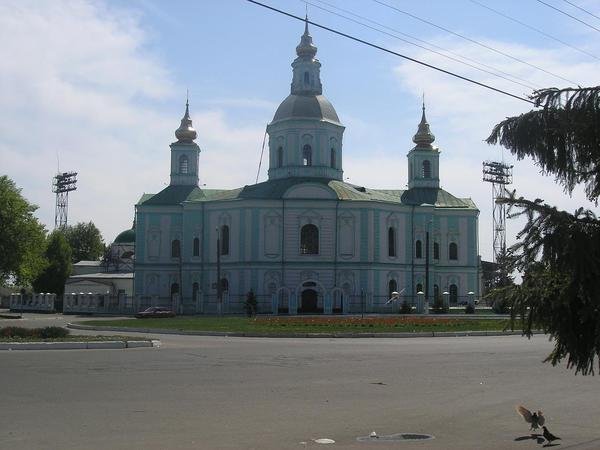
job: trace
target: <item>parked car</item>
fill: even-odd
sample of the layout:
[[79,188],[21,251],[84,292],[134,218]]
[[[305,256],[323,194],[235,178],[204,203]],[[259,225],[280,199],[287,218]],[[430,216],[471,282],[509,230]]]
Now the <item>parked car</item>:
[[137,318],[157,318],[170,317],[174,317],[177,315],[173,311],[168,308],[164,307],[150,307],[145,310],[137,313],[135,316]]

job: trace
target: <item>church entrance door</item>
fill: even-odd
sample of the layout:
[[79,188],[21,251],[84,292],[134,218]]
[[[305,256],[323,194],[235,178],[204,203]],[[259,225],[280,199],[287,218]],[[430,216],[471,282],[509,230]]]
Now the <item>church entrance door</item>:
[[307,289],[302,292],[301,302],[301,306],[300,313],[319,313],[317,305],[318,296],[316,291],[312,289]]

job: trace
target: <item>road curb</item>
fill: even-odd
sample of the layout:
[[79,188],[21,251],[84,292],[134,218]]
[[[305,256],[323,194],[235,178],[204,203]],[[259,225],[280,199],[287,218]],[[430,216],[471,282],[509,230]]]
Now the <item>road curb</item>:
[[[417,332],[413,333],[407,332],[395,333],[391,332],[373,333],[298,333],[280,334],[258,333],[222,332],[194,331],[144,328],[105,327],[68,323],[66,328],[94,331],[103,331],[130,332],[152,334],[184,335],[197,336],[236,337],[277,338],[408,338],[431,337],[475,337],[498,336],[523,335],[522,331],[476,331],[454,332]],[[536,331],[531,334],[545,334],[541,331]]]
[[10,314],[6,314],[2,313],[1,315],[0,313],[0,319],[20,319],[23,317],[20,315]]
[[148,341],[130,340],[124,341],[100,341],[78,342],[0,342],[0,350],[52,350],[95,349],[124,349],[129,348],[156,347],[160,347],[160,341],[156,340]]

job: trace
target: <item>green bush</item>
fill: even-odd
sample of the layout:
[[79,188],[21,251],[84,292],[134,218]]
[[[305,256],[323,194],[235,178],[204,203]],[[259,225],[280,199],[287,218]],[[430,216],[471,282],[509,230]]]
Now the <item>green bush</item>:
[[445,305],[441,296],[438,296],[434,301],[432,308],[432,312],[436,314],[445,314],[449,312],[449,307]]
[[253,291],[254,290],[250,290],[246,295],[245,307],[246,313],[248,317],[252,317],[256,315],[257,311],[257,301],[256,296]]
[[11,326],[0,329],[0,336],[8,338],[23,338],[31,336],[31,330],[26,328],[20,327]]
[[492,309],[494,313],[499,314],[507,314],[510,312],[509,303],[508,299],[504,298],[495,298],[492,304]]
[[408,304],[407,300],[404,300],[401,305],[400,310],[400,314],[410,314],[412,313],[412,309],[411,305]]
[[474,314],[475,312],[475,307],[473,305],[467,304],[465,308],[465,314]]
[[50,326],[44,328],[38,329],[34,329],[39,332],[39,337],[43,339],[63,338],[69,335],[70,331],[64,328],[55,326]]
[[46,339],[63,338],[69,335],[70,331],[64,328],[53,326],[42,328],[32,328],[16,327],[5,327],[0,329],[0,337],[9,338],[33,338]]

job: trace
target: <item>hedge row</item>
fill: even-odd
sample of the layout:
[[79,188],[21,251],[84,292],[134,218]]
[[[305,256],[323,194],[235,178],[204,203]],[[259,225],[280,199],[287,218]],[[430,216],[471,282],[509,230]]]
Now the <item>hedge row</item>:
[[0,337],[9,338],[38,338],[43,339],[62,338],[67,336],[70,332],[69,330],[61,327],[52,326],[41,328],[29,328],[10,326],[8,327],[0,328]]

